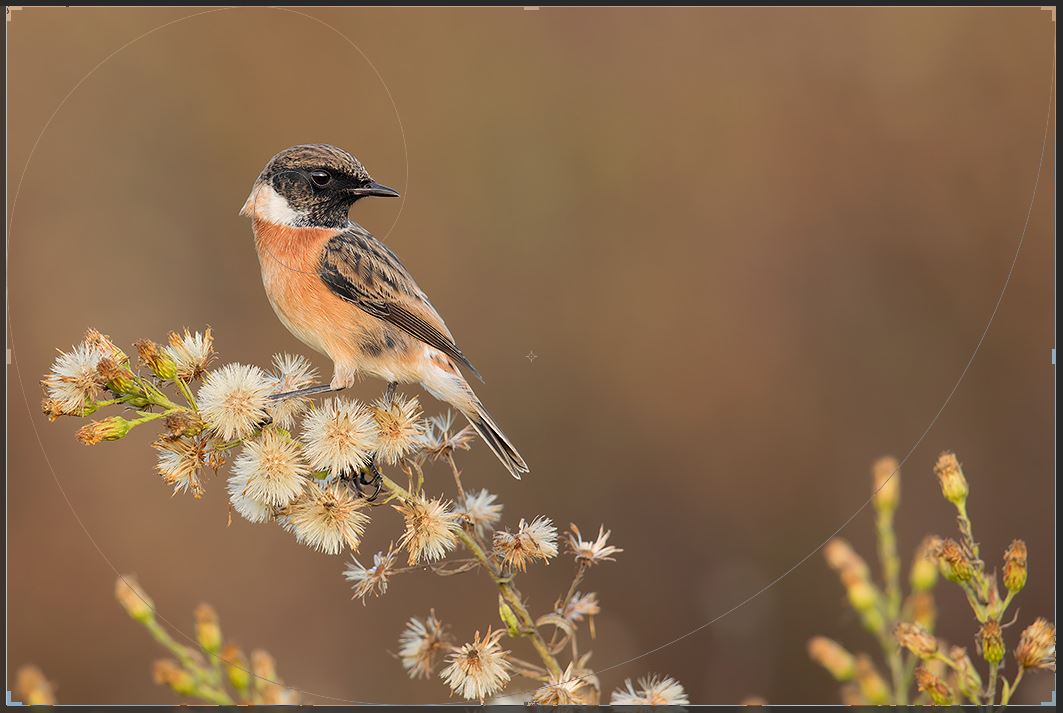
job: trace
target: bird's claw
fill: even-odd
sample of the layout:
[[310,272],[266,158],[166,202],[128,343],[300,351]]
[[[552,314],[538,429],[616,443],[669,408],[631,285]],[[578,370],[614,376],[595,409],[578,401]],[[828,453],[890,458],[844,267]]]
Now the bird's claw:
[[[353,484],[358,494],[369,502],[373,502],[377,498],[383,487],[382,483],[383,477],[376,465],[375,458],[375,454],[370,460],[365,469],[359,472],[352,477]],[[372,487],[372,494],[367,496],[363,488]],[[370,474],[373,476],[369,478],[365,477]]]

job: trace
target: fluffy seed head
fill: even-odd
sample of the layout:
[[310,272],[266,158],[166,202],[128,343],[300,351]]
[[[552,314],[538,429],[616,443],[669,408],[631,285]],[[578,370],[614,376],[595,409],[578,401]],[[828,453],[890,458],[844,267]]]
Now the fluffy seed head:
[[614,561],[612,555],[623,551],[622,549],[614,546],[606,545],[611,532],[604,530],[604,526],[600,526],[599,535],[595,540],[584,540],[576,524],[570,524],[570,532],[567,537],[570,550],[579,564],[592,565],[607,561]]
[[169,334],[169,346],[164,349],[175,363],[176,373],[185,383],[189,383],[203,376],[214,354],[212,330],[208,327],[203,333],[197,332],[191,333],[186,327],[181,335],[174,331]]
[[456,547],[457,539],[456,534],[460,528],[460,516],[450,510],[450,502],[439,499],[428,500],[420,498],[404,502],[395,509],[403,515],[405,522],[405,530],[399,541],[399,547],[407,550],[409,566],[420,562],[436,562]]
[[566,606],[562,614],[564,618],[574,623],[582,621],[585,617],[592,618],[600,613],[601,609],[595,592],[584,594],[576,592]]
[[389,546],[388,552],[377,552],[373,557],[373,564],[369,567],[364,566],[357,558],[352,555],[352,560],[344,570],[344,577],[351,582],[354,593],[352,598],[356,597],[362,600],[363,605],[370,594],[382,595],[387,591],[389,577],[393,574],[397,558],[397,552]]
[[266,427],[262,432],[260,438],[246,442],[244,447],[233,463],[231,479],[242,480],[244,495],[271,506],[285,506],[301,494],[310,470],[302,457],[299,444],[291,438],[274,428]]
[[1022,632],[1019,643],[1014,652],[1018,664],[1025,669],[1056,670],[1056,633],[1055,626],[1043,618],[1039,618]]
[[377,436],[376,423],[371,414],[358,402],[337,398],[326,401],[308,414],[303,424],[303,438],[305,445],[305,454],[314,469],[327,471],[334,475],[358,469],[366,465],[377,446]]
[[58,409],[64,415],[84,415],[87,404],[94,400],[103,384],[97,370],[98,364],[106,354],[84,343],[72,347],[71,352],[60,352],[52,366],[50,372],[41,382],[45,388],[50,399],[55,402]]
[[[273,371],[268,375],[271,385],[271,395],[285,393],[311,386],[317,379],[317,370],[302,355],[276,354],[273,358]],[[268,411],[274,423],[280,427],[289,430],[294,426],[296,418],[305,412],[311,403],[307,397],[290,397],[277,401],[271,401]]]
[[376,423],[378,432],[377,456],[383,463],[394,464],[422,443],[424,427],[420,420],[421,411],[418,399],[397,394],[388,399],[383,398],[372,404],[371,413]]
[[364,500],[353,495],[348,488],[337,483],[323,487],[310,483],[302,495],[287,506],[283,524],[294,533],[298,541],[314,549],[329,554],[337,554],[345,548],[355,551],[370,517],[361,511],[366,505]]
[[429,418],[426,426],[421,445],[423,453],[432,460],[447,456],[457,450],[468,450],[475,435],[474,431],[470,425],[456,431],[454,429],[454,417],[452,412],[447,411],[444,415]]
[[484,489],[477,491],[467,491],[463,502],[458,512],[466,521],[472,525],[477,535],[482,536],[500,520],[503,508],[503,504],[496,504],[497,496]]
[[682,685],[674,679],[667,676],[652,675],[638,679],[637,689],[632,683],[630,679],[625,680],[624,686],[614,691],[611,696],[610,704],[615,706],[626,705],[645,705],[654,706],[677,705],[688,705],[689,701]]
[[525,571],[529,562],[538,559],[546,561],[558,554],[556,529],[549,518],[541,516],[529,523],[522,519],[519,524],[518,531],[514,534],[507,531],[495,533],[493,542],[495,551],[502,559],[504,564],[514,570]]
[[190,438],[160,438],[153,445],[159,452],[156,468],[166,484],[173,487],[173,493],[188,491],[197,499],[201,498],[205,492],[202,486],[199,473],[206,463],[207,439],[200,437]]
[[551,673],[547,682],[533,693],[531,700],[533,704],[554,706],[565,705],[590,705],[596,703],[593,689],[588,684],[586,678],[580,675],[577,671],[574,663],[570,663],[563,673],[559,675]]
[[492,632],[490,628],[482,639],[478,631],[473,642],[464,644],[449,655],[447,659],[449,665],[442,670],[440,675],[453,691],[467,700],[478,700],[482,703],[488,697],[502,690],[509,681],[511,665],[505,656],[510,652],[503,650],[498,642],[504,631],[500,630]]
[[238,364],[229,364],[207,374],[197,396],[200,412],[207,422],[212,425],[225,441],[246,437],[251,434],[257,425],[266,419],[270,383],[265,373],[257,367]]
[[399,656],[403,666],[410,678],[430,678],[435,668],[437,655],[445,648],[447,640],[445,628],[432,610],[424,620],[414,617],[408,621],[399,639]]

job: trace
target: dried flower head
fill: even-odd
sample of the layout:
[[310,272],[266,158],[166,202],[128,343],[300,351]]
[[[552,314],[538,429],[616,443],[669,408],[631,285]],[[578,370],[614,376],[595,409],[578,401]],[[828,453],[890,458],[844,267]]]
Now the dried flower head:
[[500,520],[503,508],[503,504],[496,504],[497,496],[484,489],[477,491],[467,491],[458,512],[465,520],[472,525],[477,535],[482,536]]
[[514,570],[525,571],[528,563],[533,560],[539,559],[546,561],[558,554],[556,529],[549,518],[539,516],[529,523],[522,519],[515,534],[511,534],[507,531],[495,533],[493,541],[495,551],[502,559],[503,563]]
[[117,395],[143,395],[143,391],[136,381],[134,373],[122,363],[109,356],[104,356],[97,364],[97,372],[101,382],[109,390]]
[[[318,371],[303,356],[286,354],[273,355],[273,372],[267,376],[271,383],[271,395],[286,393],[310,386],[317,381]],[[282,428],[291,430],[295,423],[295,419],[306,411],[311,403],[310,399],[303,397],[290,397],[276,401],[271,401],[267,409],[274,423]]]
[[927,592],[936,585],[938,574],[937,554],[940,550],[943,541],[937,536],[928,536],[921,542],[914,555],[910,575],[911,588],[915,592]]
[[1006,651],[1000,623],[994,620],[987,620],[982,626],[977,634],[976,641],[978,649],[984,659],[991,664],[997,664],[1003,659]]
[[51,706],[56,704],[53,685],[47,679],[39,668],[35,666],[23,666],[16,672],[15,690],[21,703],[28,706]]
[[406,501],[394,508],[404,516],[405,530],[399,541],[399,547],[408,550],[408,564],[413,565],[419,562],[434,562],[444,557],[446,553],[454,549],[457,543],[457,533],[460,529],[460,515],[450,510],[450,502],[439,499],[428,500],[420,498]]
[[225,666],[226,675],[230,684],[239,691],[246,690],[250,683],[250,665],[244,652],[236,645],[230,642],[225,644],[220,655],[221,659]]
[[231,480],[238,480],[242,485],[242,494],[270,506],[285,506],[301,494],[310,470],[302,457],[299,444],[288,436],[274,428],[264,428],[259,439],[246,442],[244,447],[233,463]]
[[434,610],[423,620],[413,617],[407,623],[399,639],[399,657],[410,678],[429,678],[435,669],[436,657],[446,646],[447,636],[443,625],[436,616]]
[[207,441],[200,436],[190,438],[160,438],[153,445],[159,452],[156,468],[166,484],[173,487],[173,493],[188,491],[198,500],[205,493],[198,474],[205,464]]
[[892,457],[884,457],[875,462],[873,466],[873,491],[874,505],[877,510],[885,512],[893,512],[899,504],[901,480],[898,461]]
[[377,457],[384,463],[394,464],[422,443],[424,427],[421,421],[421,410],[418,400],[414,397],[407,397],[396,393],[389,398],[381,398],[372,405],[371,412],[378,429]]
[[851,572],[864,579],[870,577],[870,571],[866,563],[844,539],[835,537],[826,544],[823,551],[825,559],[830,567],[840,573]]
[[546,683],[532,694],[531,703],[539,705],[557,706],[562,705],[590,705],[595,703],[594,691],[587,683],[586,678],[578,673],[573,662],[560,675],[551,673]]
[[467,700],[478,700],[482,703],[488,697],[500,691],[510,679],[509,672],[511,665],[505,656],[510,652],[503,650],[498,642],[504,632],[500,630],[492,632],[490,627],[483,638],[478,631],[473,642],[465,644],[453,651],[447,658],[448,664],[439,674],[452,690]]
[[166,351],[175,363],[177,376],[181,378],[185,383],[189,383],[203,376],[214,354],[212,330],[208,326],[203,333],[198,332],[192,333],[185,327],[182,335],[172,331],[168,336],[169,344]]
[[154,616],[154,603],[139,585],[133,575],[121,575],[116,579],[115,590],[115,597],[124,610],[135,620],[142,622],[147,621]]
[[327,471],[335,475],[359,469],[366,465],[377,446],[377,433],[376,424],[370,413],[359,402],[336,398],[327,400],[309,413],[303,424],[303,436],[306,456],[314,469]]
[[371,594],[382,595],[387,591],[389,577],[393,574],[397,558],[397,553],[390,545],[387,552],[374,553],[372,566],[366,568],[357,558],[352,555],[352,560],[344,570],[344,578],[353,583],[354,597],[360,598],[364,606],[367,595]]
[[171,436],[175,437],[188,436],[193,436],[200,433],[206,428],[206,424],[196,412],[188,410],[181,410],[170,414],[164,418],[164,425]]
[[611,531],[604,531],[604,526],[600,526],[599,535],[595,540],[584,540],[576,524],[570,524],[570,532],[567,537],[570,550],[579,564],[592,565],[607,561],[614,561],[612,555],[623,551],[622,549],[614,546],[606,545]]
[[885,705],[889,699],[889,687],[868,656],[864,654],[856,656],[855,673],[855,680],[865,701],[873,705]]
[[845,648],[835,641],[826,637],[818,636],[811,639],[808,643],[808,653],[811,659],[823,667],[838,681],[847,681],[852,680],[855,674],[855,659]]
[[959,543],[952,539],[947,539],[942,542],[938,552],[939,567],[943,576],[951,582],[958,583],[970,581],[974,574],[974,566],[964,549]]
[[951,705],[954,701],[954,696],[949,686],[930,670],[925,666],[920,666],[915,671],[915,678],[917,689],[921,692],[926,693],[934,705]]
[[601,609],[595,592],[584,594],[577,591],[566,605],[562,614],[564,618],[574,623],[582,621],[585,617],[592,618],[600,613]]
[[689,705],[689,701],[682,685],[672,678],[667,676],[652,675],[638,679],[638,689],[633,685],[630,679],[625,680],[624,686],[614,691],[611,696],[610,705],[616,706],[625,705],[645,705],[654,706],[677,705]]
[[337,483],[323,487],[310,483],[302,495],[286,508],[283,524],[294,533],[298,541],[314,549],[329,554],[337,554],[345,548],[355,551],[370,517],[361,511],[366,505],[366,501],[357,497],[346,487]]
[[426,426],[421,445],[423,453],[433,459],[441,458],[457,450],[468,450],[475,435],[474,431],[470,425],[456,431],[453,430],[454,415],[449,410],[445,414],[429,418]]
[[50,400],[55,402],[55,407],[62,415],[85,415],[86,406],[94,400],[103,384],[97,369],[99,362],[105,355],[100,351],[84,343],[72,347],[71,352],[61,352],[53,364],[49,373],[42,381]]
[[222,636],[219,620],[217,613],[209,604],[200,603],[194,611],[196,640],[203,649],[211,653],[217,653],[221,650]]
[[196,686],[193,676],[182,668],[177,662],[171,659],[164,659],[153,662],[153,681],[159,685],[166,685],[179,695],[188,696],[194,694]]
[[945,499],[957,506],[963,506],[969,493],[968,483],[965,478],[961,467],[954,453],[944,452],[939,457],[934,469],[939,481]]
[[118,440],[125,437],[133,426],[131,422],[120,416],[113,416],[102,420],[90,422],[78,430],[76,437],[80,442],[86,445],[95,445],[105,440]]
[[924,660],[935,657],[938,652],[938,641],[934,636],[917,624],[905,622],[898,622],[893,632],[895,638],[899,645]]
[[982,681],[965,648],[953,646],[949,651],[948,657],[952,662],[951,666],[955,672],[954,682],[960,693],[968,697],[974,696],[982,689]]
[[267,417],[268,396],[271,389],[269,379],[259,367],[239,364],[228,364],[207,374],[197,396],[201,414],[224,440],[243,438],[251,434],[257,425],[263,422]]
[[1056,633],[1055,626],[1043,618],[1039,618],[1022,632],[1019,643],[1014,652],[1016,660],[1021,668],[1026,669],[1056,670]]
[[146,339],[136,340],[134,344],[141,362],[151,370],[159,379],[171,380],[177,377],[177,365],[170,352],[153,341]]
[[1022,590],[1026,583],[1028,574],[1027,565],[1027,547],[1023,540],[1015,539],[1008,547],[1004,555],[1003,580],[1006,589],[1010,592],[1016,593]]
[[120,364],[128,361],[128,355],[111,340],[109,336],[105,335],[93,328],[89,328],[86,332],[84,339],[85,344],[108,358]]
[[916,592],[909,596],[906,606],[911,616],[912,622],[930,632],[934,627],[937,614],[936,607],[933,595],[929,592]]

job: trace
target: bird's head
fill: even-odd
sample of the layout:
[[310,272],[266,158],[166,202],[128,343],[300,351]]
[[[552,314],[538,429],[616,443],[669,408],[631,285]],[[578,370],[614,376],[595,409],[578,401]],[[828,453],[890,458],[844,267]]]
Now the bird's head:
[[326,144],[309,144],[290,147],[279,153],[270,160],[256,180],[251,192],[241,211],[241,215],[262,219],[273,223],[297,226],[339,227],[347,223],[350,206],[359,199],[368,196],[397,197],[398,192],[373,180],[359,160],[345,150]]

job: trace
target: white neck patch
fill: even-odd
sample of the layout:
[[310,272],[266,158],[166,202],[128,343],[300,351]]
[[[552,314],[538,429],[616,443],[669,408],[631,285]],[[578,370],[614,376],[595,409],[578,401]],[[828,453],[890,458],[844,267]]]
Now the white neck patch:
[[290,225],[298,225],[303,216],[292,208],[286,199],[278,193],[268,183],[263,183],[256,186],[252,191],[241,210],[240,214],[248,217],[261,219],[275,224]]

